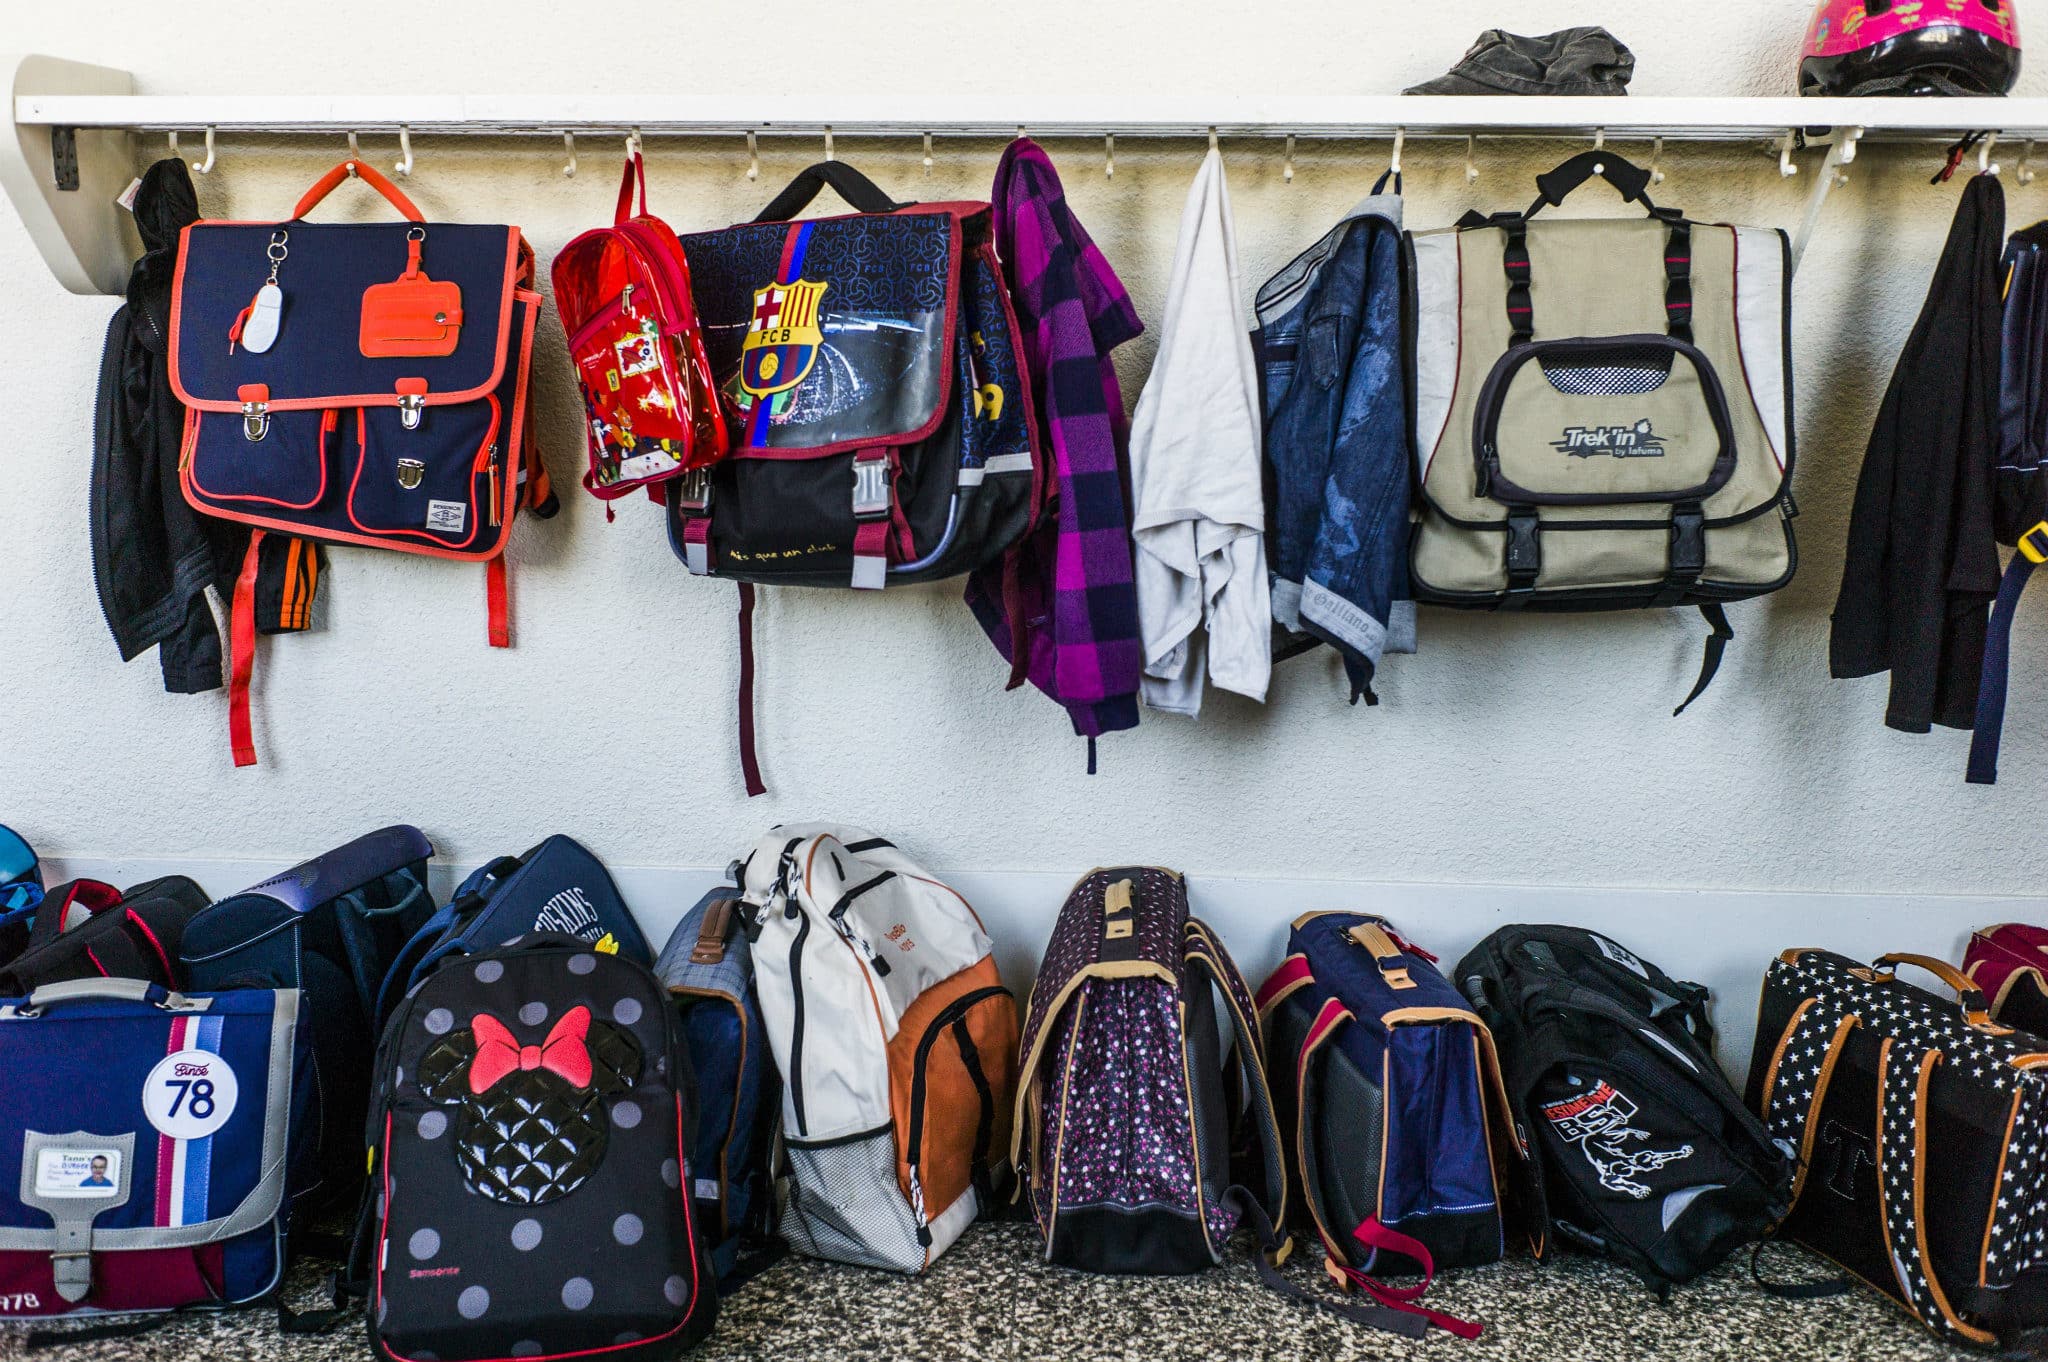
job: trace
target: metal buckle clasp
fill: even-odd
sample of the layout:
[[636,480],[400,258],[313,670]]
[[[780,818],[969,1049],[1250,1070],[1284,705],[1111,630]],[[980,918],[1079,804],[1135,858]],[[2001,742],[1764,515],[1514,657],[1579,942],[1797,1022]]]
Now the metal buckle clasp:
[[709,469],[698,468],[684,472],[677,480],[677,506],[680,510],[700,513],[708,509],[711,493]]
[[886,455],[872,458],[856,458],[853,464],[855,480],[852,498],[852,510],[857,521],[889,515],[892,501],[889,474],[890,461]]
[[417,429],[420,424],[425,403],[424,394],[406,393],[399,397],[398,405],[402,427],[408,430]]
[[2017,539],[2016,546],[2019,552],[2036,565],[2048,564],[2048,520],[2043,520],[2020,534]]
[[267,402],[245,401],[242,406],[245,439],[251,442],[259,442],[266,437],[270,421]]

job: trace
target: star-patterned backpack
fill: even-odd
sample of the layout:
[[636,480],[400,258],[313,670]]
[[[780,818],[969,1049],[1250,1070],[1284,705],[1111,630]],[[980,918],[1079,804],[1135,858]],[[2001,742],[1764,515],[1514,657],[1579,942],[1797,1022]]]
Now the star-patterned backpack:
[[[1799,1170],[1791,1208],[1777,1232],[1818,1252],[1901,1304],[1948,1342],[1987,1348],[2012,1344],[2019,1333],[2048,1324],[2048,1196],[2042,1150],[2048,1122],[2048,1043],[1994,1021],[1984,995],[1968,975],[1941,960],[1915,955],[1886,955],[1869,965],[1823,950],[1789,950],[1772,964],[1764,982],[1748,1098],[1779,1142],[1798,1152]],[[1953,1000],[1897,979],[1901,964],[1925,969],[1956,994]]]
[[565,934],[534,934],[503,948],[447,959],[393,1014],[380,1045],[369,1129],[374,1197],[357,1243],[357,1261],[368,1264],[369,1335],[380,1359],[448,1362],[601,1353],[608,1359],[668,1358],[708,1333],[716,1313],[716,1292],[706,1247],[693,1220],[686,1160],[694,1089],[679,1026],[664,990],[645,965]]

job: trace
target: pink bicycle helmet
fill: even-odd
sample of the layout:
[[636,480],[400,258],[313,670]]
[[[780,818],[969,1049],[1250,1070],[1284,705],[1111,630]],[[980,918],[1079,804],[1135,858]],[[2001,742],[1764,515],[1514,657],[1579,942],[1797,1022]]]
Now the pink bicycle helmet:
[[1801,95],[2005,95],[2017,81],[2021,59],[2015,0],[1819,0],[1798,75]]

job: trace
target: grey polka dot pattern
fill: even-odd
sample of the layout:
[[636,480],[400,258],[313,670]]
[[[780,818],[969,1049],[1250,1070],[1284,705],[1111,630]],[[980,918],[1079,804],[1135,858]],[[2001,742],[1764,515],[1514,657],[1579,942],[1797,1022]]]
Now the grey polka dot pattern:
[[562,1288],[561,1297],[564,1306],[571,1311],[579,1311],[588,1307],[594,1296],[593,1284],[586,1278],[580,1276],[569,1279]]
[[611,1109],[611,1120],[616,1127],[623,1129],[631,1129],[637,1127],[643,1117],[639,1103],[629,1098],[614,1105]]
[[528,1026],[539,1026],[547,1017],[549,1011],[545,1003],[534,1001],[521,1006],[517,1014],[520,1022]]
[[664,1161],[661,1172],[664,1183],[671,1189],[676,1189],[680,1187],[681,1177],[681,1169],[678,1159],[669,1159]]
[[480,1318],[488,1311],[491,1301],[489,1290],[480,1285],[471,1285],[463,1290],[457,1298],[457,1311],[464,1319],[473,1320]]
[[493,984],[503,977],[504,969],[502,962],[495,960],[485,960],[476,964],[473,971],[475,979],[480,983]]
[[510,1349],[510,1356],[514,1358],[537,1357],[541,1355],[543,1351],[542,1345],[538,1341],[530,1340],[521,1340],[513,1344]]
[[429,1011],[423,1021],[423,1025],[429,1033],[437,1036],[446,1034],[454,1027],[454,1016],[451,1010],[445,1007],[436,1007]]
[[630,1344],[640,1340],[643,1336],[635,1331],[628,1330],[622,1332],[615,1336],[614,1343],[618,1345]]
[[596,966],[596,958],[593,954],[583,953],[571,957],[566,963],[566,967],[571,974],[580,976],[587,975],[593,972]]
[[415,1260],[424,1261],[431,1259],[439,1252],[441,1245],[441,1238],[438,1232],[431,1228],[421,1228],[412,1234],[408,1243],[408,1251]]
[[680,1307],[687,1301],[689,1288],[685,1279],[679,1275],[671,1275],[664,1282],[663,1293],[666,1300],[673,1306]]
[[618,1243],[625,1246],[631,1246],[638,1243],[644,1234],[644,1225],[639,1216],[631,1213],[621,1214],[614,1222],[612,1229],[613,1236]]
[[637,999],[627,997],[618,999],[612,1010],[613,1020],[624,1026],[632,1026],[637,1024],[643,1014],[642,1005]]
[[448,1120],[446,1113],[439,1110],[430,1110],[420,1116],[417,1126],[417,1132],[420,1138],[431,1141],[440,1138],[447,1128]]
[[395,1065],[393,1072],[393,1087],[402,1086],[405,1080],[405,1068],[401,1065]]
[[538,1220],[530,1218],[519,1220],[514,1226],[510,1236],[511,1242],[516,1249],[523,1252],[531,1251],[541,1243],[543,1236],[543,1228]]
[[377,1323],[381,1326],[385,1321],[388,1315],[389,1304],[388,1299],[380,1297],[377,1303],[375,1315]]

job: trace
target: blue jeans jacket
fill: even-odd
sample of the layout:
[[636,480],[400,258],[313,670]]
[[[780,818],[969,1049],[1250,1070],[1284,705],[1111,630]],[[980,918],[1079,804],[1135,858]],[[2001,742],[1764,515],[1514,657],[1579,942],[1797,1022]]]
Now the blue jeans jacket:
[[1406,563],[1413,462],[1411,451],[1412,375],[1402,326],[1411,284],[1409,248],[1401,232],[1401,197],[1375,192],[1257,292],[1255,342],[1265,390],[1264,447],[1269,479],[1267,541],[1274,617],[1284,629],[1337,647],[1352,685],[1352,699],[1377,703],[1370,682],[1383,651],[1414,652],[1416,622]]

